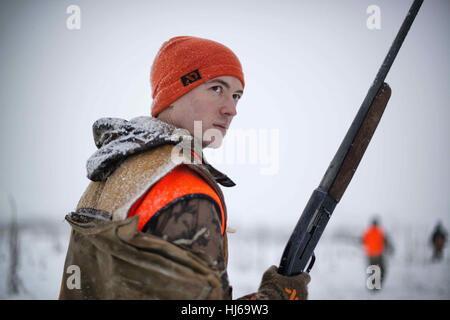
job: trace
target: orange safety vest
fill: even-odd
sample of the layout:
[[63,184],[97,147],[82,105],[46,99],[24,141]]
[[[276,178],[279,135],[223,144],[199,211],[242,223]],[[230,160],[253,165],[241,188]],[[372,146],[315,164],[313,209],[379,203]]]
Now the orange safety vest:
[[365,233],[363,237],[363,242],[365,246],[365,251],[367,256],[371,257],[378,256],[382,254],[384,250],[384,234],[382,230],[378,227],[376,226],[371,226]]
[[209,196],[219,205],[220,209],[222,230],[221,230],[224,235],[226,222],[225,215],[221,200],[218,195],[210,185],[198,175],[185,165],[181,165],[176,167],[148,190],[148,192],[135,202],[129,212],[128,217],[140,215],[138,226],[138,230],[141,231],[150,219],[161,209],[173,201],[183,196],[191,194],[200,194]]

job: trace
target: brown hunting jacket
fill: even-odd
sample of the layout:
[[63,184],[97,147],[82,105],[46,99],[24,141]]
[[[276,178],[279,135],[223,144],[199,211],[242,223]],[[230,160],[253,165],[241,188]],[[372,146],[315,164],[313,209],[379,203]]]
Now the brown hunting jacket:
[[[222,224],[226,223],[226,206],[218,183],[228,187],[235,186],[233,182],[206,162],[201,151],[187,131],[179,129],[151,117],[140,117],[128,121],[119,119],[105,118],[95,122],[93,128],[95,142],[98,149],[87,162],[88,179],[92,180],[81,198],[75,211],[65,217],[73,228],[65,263],[59,299],[231,299],[231,291],[226,270],[227,256],[227,243],[226,232],[222,234]],[[128,214],[133,205],[139,199],[161,179],[179,165],[186,166],[200,176],[219,196],[225,216],[223,220],[217,203],[211,198],[188,195],[163,207],[151,220],[144,232],[138,232],[138,216],[128,218]],[[200,159],[191,154],[192,149]]]

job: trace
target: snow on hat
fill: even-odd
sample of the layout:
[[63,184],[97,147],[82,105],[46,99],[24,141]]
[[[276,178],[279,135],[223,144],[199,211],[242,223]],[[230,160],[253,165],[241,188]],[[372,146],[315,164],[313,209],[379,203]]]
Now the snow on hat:
[[180,97],[206,81],[221,76],[233,76],[239,79],[244,87],[244,78],[240,62],[236,56],[229,48],[215,41],[195,37],[185,36],[181,36],[172,38],[164,43],[156,56],[151,69],[150,79],[152,90],[152,96],[153,100],[151,112],[152,116],[157,115]]

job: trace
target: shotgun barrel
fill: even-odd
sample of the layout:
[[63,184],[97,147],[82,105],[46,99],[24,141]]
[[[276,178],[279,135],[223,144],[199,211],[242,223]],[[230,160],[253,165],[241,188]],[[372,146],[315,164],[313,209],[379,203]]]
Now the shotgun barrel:
[[359,110],[319,185],[313,192],[284,250],[278,270],[281,275],[290,276],[310,271],[315,261],[314,250],[337,204],[341,199],[355,172],[382,116],[391,94],[391,89],[384,81],[418,12],[424,0],[415,0],[412,5],[397,34]]

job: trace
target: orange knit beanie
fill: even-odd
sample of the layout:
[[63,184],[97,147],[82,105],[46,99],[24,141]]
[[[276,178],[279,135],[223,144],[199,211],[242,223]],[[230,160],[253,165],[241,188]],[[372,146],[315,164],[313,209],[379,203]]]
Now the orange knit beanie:
[[153,100],[151,113],[153,117],[158,114],[183,95],[204,82],[217,77],[226,75],[238,78],[244,87],[244,78],[240,62],[234,53],[227,47],[217,42],[205,39],[187,36],[181,36],[172,38],[164,43],[156,56],[151,69],[150,81],[152,88],[152,96]]

